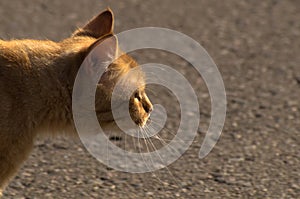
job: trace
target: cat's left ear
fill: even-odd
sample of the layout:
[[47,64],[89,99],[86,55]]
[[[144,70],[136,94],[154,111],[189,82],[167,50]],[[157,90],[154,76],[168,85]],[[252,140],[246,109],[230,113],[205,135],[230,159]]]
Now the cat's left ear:
[[118,51],[118,40],[116,36],[111,34],[110,35],[106,35],[106,36],[102,38],[97,40],[91,47],[90,45],[89,51],[92,52],[92,56],[97,59],[98,59],[102,62],[112,62],[117,57]]
[[111,34],[113,33],[114,25],[114,15],[111,9],[109,8],[106,9],[106,10],[102,12],[91,20],[82,28],[73,35],[74,36],[91,36],[95,38],[99,38],[105,35]]
[[118,54],[118,40],[116,36],[114,35],[108,35],[98,40],[88,48],[87,53],[86,61],[85,70],[88,74],[92,75],[98,71],[105,70],[106,70],[110,63],[111,63],[117,58]]

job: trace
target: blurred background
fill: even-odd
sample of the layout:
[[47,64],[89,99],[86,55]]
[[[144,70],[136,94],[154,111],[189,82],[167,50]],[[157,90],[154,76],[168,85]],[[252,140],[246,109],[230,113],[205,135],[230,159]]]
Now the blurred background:
[[[210,119],[210,99],[204,82],[185,61],[175,55],[153,50],[132,53],[140,63],[154,62],[166,64],[175,68],[187,77],[189,81],[193,82],[200,102],[201,122],[195,141],[186,153],[178,160],[167,168],[147,174],[133,174],[116,171],[98,162],[87,152],[80,142],[69,138],[57,138],[53,140],[40,140],[36,143],[33,153],[4,193],[4,198],[298,198],[300,193],[300,104],[299,100],[300,94],[300,2],[296,0],[279,1],[275,0],[256,1],[236,0],[219,1],[191,0],[187,1],[173,0],[150,0],[146,1],[136,0],[113,1],[103,0],[76,1],[66,0],[42,0],[20,1],[0,1],[0,39],[26,38],[60,40],[67,37],[78,27],[107,7],[111,7],[115,15],[115,33],[138,27],[153,26],[168,28],[184,33],[199,42],[208,52],[217,65],[222,75],[226,88],[228,104],[226,123],[221,137],[212,152],[202,160],[197,157]],[[165,134],[175,132],[180,118],[179,106],[173,106],[171,93],[160,88],[152,88],[151,100],[169,107],[168,118]],[[120,134],[111,138],[116,145],[123,146],[125,139]]]

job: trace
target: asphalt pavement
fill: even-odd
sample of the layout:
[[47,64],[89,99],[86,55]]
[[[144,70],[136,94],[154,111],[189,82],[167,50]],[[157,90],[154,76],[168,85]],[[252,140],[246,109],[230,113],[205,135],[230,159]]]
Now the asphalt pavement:
[[[152,26],[168,28],[184,33],[199,42],[207,51],[218,67],[224,81],[227,97],[227,113],[225,125],[218,143],[209,155],[203,159],[198,158],[199,150],[209,124],[211,108],[209,94],[204,81],[192,68],[190,64],[174,54],[152,50],[143,50],[132,54],[141,63],[162,63],[170,66],[181,72],[194,85],[199,101],[201,116],[201,123],[196,137],[190,148],[176,161],[164,169],[144,174],[135,174],[116,171],[99,162],[89,154],[80,142],[70,138],[62,138],[38,140],[32,154],[4,193],[4,199],[13,198],[130,198],[256,198],[287,199],[300,197],[300,68],[300,1],[294,0],[279,1],[275,0],[256,1],[236,0],[219,1],[191,0],[187,1],[173,0],[147,0],[102,1],[56,0],[7,1],[1,0],[0,5],[0,39],[23,38],[48,39],[58,41],[68,36],[78,27],[109,5],[115,14],[115,33],[135,28]],[[170,111],[165,131],[162,136],[169,137],[168,133],[176,132],[180,118],[180,112],[173,95],[165,89],[152,87],[152,100],[168,107]],[[122,147],[126,141],[122,135],[117,135],[111,138],[116,145]],[[129,141],[126,148],[133,148]]]

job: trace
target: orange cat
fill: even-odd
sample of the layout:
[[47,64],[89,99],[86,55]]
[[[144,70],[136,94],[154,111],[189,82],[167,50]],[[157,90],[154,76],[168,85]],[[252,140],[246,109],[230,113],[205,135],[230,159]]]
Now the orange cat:
[[[103,46],[99,56],[112,59],[111,54],[117,56],[119,52],[118,48],[117,39],[113,34],[113,26],[114,22],[112,10],[107,9],[92,20],[81,29],[77,30],[71,37],[60,42],[29,40],[20,40],[4,41],[0,40],[0,158],[0,195],[10,179],[14,176],[20,166],[27,158],[33,146],[34,141],[37,136],[47,132],[55,134],[65,131],[72,133],[76,132],[74,127],[72,113],[72,93],[74,81],[78,70],[87,54],[93,49],[95,45],[107,38],[110,38],[109,43]],[[105,79],[101,79],[97,88],[95,106],[99,120],[103,125],[108,124],[113,122],[110,109],[111,95],[112,89],[117,80],[130,69],[138,66],[136,62],[127,54],[123,54],[115,61],[110,65],[104,75]],[[143,86],[132,95],[129,104],[130,114],[134,122],[139,126],[143,126],[147,120],[152,109],[152,106],[144,90]]]

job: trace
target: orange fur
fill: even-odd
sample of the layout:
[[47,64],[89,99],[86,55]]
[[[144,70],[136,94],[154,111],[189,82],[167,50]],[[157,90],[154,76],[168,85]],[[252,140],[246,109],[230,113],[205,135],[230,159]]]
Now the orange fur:
[[[93,19],[85,26],[77,31],[70,37],[60,42],[29,40],[20,40],[4,41],[0,40],[0,154],[0,197],[4,188],[15,174],[20,166],[26,159],[29,155],[36,137],[46,133],[54,135],[64,132],[71,134],[75,134],[72,115],[72,93],[73,85],[77,72],[85,57],[97,42],[101,42],[104,37],[112,37],[113,27],[113,13],[109,8]],[[131,68],[137,67],[137,63],[128,55],[124,54],[110,65],[107,72],[109,77],[100,83],[96,95],[96,106],[98,117],[104,120],[111,121],[105,114],[101,115],[103,113],[109,111],[111,87],[117,80]],[[149,116],[152,106],[142,87],[136,94],[139,95],[138,99],[133,95],[130,101],[130,113],[133,120],[139,125],[144,125]],[[116,44],[115,52],[119,51]]]

